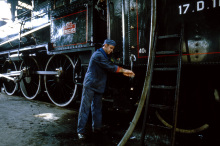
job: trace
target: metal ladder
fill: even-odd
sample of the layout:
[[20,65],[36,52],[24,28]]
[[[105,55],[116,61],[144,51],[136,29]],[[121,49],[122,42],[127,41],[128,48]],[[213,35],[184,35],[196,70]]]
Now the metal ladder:
[[[172,109],[173,113],[172,115],[173,117],[172,124],[171,141],[171,145],[173,146],[175,145],[176,129],[177,124],[178,108],[179,97],[180,81],[181,72],[182,60],[182,45],[183,39],[184,27],[182,24],[180,34],[164,35],[162,36],[158,35],[158,31],[155,32],[154,45],[153,43],[154,50],[153,48],[154,52],[153,58],[151,63],[152,65],[151,85],[146,99],[145,110],[143,121],[142,131],[141,138],[141,145],[144,145],[144,140],[146,132],[146,123],[148,116],[148,109],[150,108],[154,108],[163,110]],[[174,98],[172,97],[173,102],[173,106],[169,106],[161,104],[151,104],[152,95],[149,94],[151,94],[151,90],[155,90],[153,89],[162,90],[167,90],[168,92],[174,90]],[[157,75],[153,76],[155,72],[163,72],[161,73],[170,72],[176,72],[176,77],[175,84],[177,85],[170,85],[162,84],[152,85],[153,82],[156,77],[158,77]],[[157,51],[158,49],[158,45],[160,40],[166,41],[169,40],[177,41],[179,47],[173,51],[167,51],[163,50]],[[176,56],[177,58],[177,64],[174,66],[169,66],[165,63],[159,67],[155,67],[157,64],[156,60],[158,57],[156,56],[161,56],[161,54],[164,58],[171,56]],[[166,77],[167,76],[163,77],[166,78]]]

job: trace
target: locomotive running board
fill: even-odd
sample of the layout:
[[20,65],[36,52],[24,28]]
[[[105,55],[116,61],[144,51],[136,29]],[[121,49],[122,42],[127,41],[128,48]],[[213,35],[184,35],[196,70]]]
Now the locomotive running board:
[[20,38],[18,37],[23,37],[29,34],[44,28],[51,25],[51,23],[48,23],[44,25],[29,31],[25,33],[21,34],[21,36],[19,36],[19,35],[11,39],[9,39],[9,40],[2,43],[0,45],[1,46],[5,44],[15,40],[18,39]]

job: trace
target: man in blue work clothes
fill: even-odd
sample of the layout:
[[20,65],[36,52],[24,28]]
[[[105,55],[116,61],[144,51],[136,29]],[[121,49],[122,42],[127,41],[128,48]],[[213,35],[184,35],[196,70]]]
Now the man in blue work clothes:
[[102,95],[104,92],[106,84],[107,77],[107,73],[108,71],[112,72],[121,73],[126,76],[133,77],[134,77],[135,74],[130,70],[125,69],[114,64],[109,60],[108,55],[112,53],[116,45],[115,41],[113,40],[106,39],[104,42],[103,47],[94,52],[90,60],[88,68],[84,79],[81,103],[79,111],[78,120],[78,125],[77,130],[78,136],[81,140],[85,139],[85,127],[89,116],[90,108],[91,107],[92,120],[92,124],[93,132],[100,131],[102,127]]

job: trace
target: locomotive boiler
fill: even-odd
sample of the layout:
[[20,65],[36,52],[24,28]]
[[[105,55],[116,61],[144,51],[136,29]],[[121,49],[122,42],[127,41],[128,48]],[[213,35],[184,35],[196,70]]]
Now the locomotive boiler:
[[[111,102],[112,108],[134,110],[138,104],[137,110],[127,137],[125,136],[121,143],[127,140],[133,130],[144,106],[145,108],[143,125],[147,122],[154,123],[154,126],[161,125],[173,131],[171,137],[177,137],[184,133],[195,137],[199,135],[207,136],[218,128],[219,98],[219,88],[220,34],[219,22],[220,0],[137,0],[8,0],[6,4],[10,5],[11,19],[1,18],[0,29],[0,48],[1,78],[2,88],[8,95],[12,95],[19,91],[28,99],[34,99],[44,91],[54,105],[63,107],[69,105],[80,98],[83,79],[92,53],[102,46],[103,41],[107,38],[115,40],[117,44],[111,59],[117,65],[132,69],[136,74],[135,78],[118,77],[120,74],[110,74],[103,100]],[[173,144],[174,138],[170,141],[167,133],[160,131],[158,135],[163,135],[158,137],[152,126],[147,128],[147,134],[158,143]],[[146,136],[146,132],[142,131],[142,141]]]

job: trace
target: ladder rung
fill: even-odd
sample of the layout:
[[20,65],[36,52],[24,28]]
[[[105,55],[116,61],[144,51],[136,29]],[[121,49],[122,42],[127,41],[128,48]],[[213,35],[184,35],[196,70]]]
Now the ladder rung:
[[146,123],[146,125],[152,127],[152,128],[155,127],[153,128],[157,127],[162,129],[171,130],[171,128],[160,125],[156,125],[151,123]]
[[175,89],[176,87],[177,86],[173,86],[159,85],[152,85],[151,88],[160,89]]
[[157,51],[156,54],[159,55],[164,55],[173,54],[177,54],[179,52],[177,51]]
[[165,105],[155,104],[150,104],[150,108],[151,107],[163,110],[174,109],[172,108],[174,107]]
[[154,71],[174,71],[178,70],[178,68],[154,68]]
[[177,38],[181,36],[178,34],[174,34],[170,35],[158,36],[158,39],[162,39],[173,38]]

